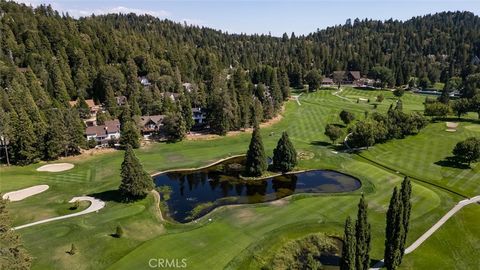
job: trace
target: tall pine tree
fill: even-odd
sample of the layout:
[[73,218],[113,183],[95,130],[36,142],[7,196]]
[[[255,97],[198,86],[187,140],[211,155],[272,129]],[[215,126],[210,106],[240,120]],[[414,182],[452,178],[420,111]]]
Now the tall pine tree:
[[134,121],[132,120],[126,120],[126,122],[123,122],[121,126],[120,145],[121,143],[122,147],[127,147],[127,144],[128,145],[134,148],[139,148],[140,146],[140,133]]
[[401,263],[405,251],[405,247],[409,228],[410,217],[412,205],[410,200],[411,198],[412,188],[410,179],[407,175],[403,180],[402,184],[400,194],[401,192],[401,197],[403,209],[403,235],[400,248],[401,250],[402,257],[400,259],[400,263]]
[[267,162],[264,148],[261,136],[259,127],[255,127],[253,131],[248,151],[247,150],[246,163],[245,174],[248,176],[257,177],[262,175],[267,168]]
[[358,205],[358,210],[356,223],[355,227],[356,245],[356,270],[369,270],[370,259],[369,254],[370,250],[371,234],[371,228],[367,218],[367,206],[363,193]]
[[277,146],[273,152],[273,167],[277,170],[283,172],[287,172],[292,170],[296,166],[297,162],[297,154],[295,149],[286,131],[282,133],[282,136],[278,142]]
[[11,114],[13,131],[12,133],[11,144],[13,161],[19,165],[25,165],[29,164],[33,162],[38,158],[38,154],[35,148],[36,142],[36,138],[34,132],[33,126],[28,116],[25,111],[21,108],[19,108],[18,115],[14,113]]
[[356,243],[355,232],[350,215],[345,222],[344,235],[342,251],[342,256],[340,264],[340,270],[355,270],[356,250]]
[[121,183],[119,189],[120,194],[122,195],[123,199],[127,201],[131,200],[135,200],[143,198],[147,195],[149,191],[153,189],[153,181],[149,174],[144,170],[142,165],[135,155],[133,148],[128,144],[125,151],[124,160],[121,166]]
[[403,205],[401,195],[396,186],[391,197],[389,208],[387,212],[386,221],[386,232],[385,247],[384,262],[387,269],[392,270],[396,269],[400,265],[402,254],[401,245],[404,236],[403,231]]
[[30,269],[32,259],[29,255],[27,251],[23,248],[21,239],[17,232],[11,228],[11,219],[8,212],[7,207],[7,200],[2,199],[2,194],[0,194],[0,269],[5,269],[26,270]]

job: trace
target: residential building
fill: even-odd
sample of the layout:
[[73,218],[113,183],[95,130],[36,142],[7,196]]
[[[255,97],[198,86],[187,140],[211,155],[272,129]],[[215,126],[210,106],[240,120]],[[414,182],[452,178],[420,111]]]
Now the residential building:
[[154,115],[150,116],[141,116],[140,121],[140,129],[143,136],[147,139],[153,134],[157,133],[158,134],[162,132],[163,122],[164,118],[165,120],[165,115]]
[[[96,105],[93,99],[86,99],[85,101],[88,106],[90,111],[90,115],[91,117],[95,117],[97,113],[101,110],[101,107],[98,105]],[[78,103],[78,98],[77,100],[68,102],[72,108],[73,107]]]
[[138,77],[138,78],[140,82],[143,86],[150,86],[151,84],[151,83],[146,76],[140,76],[142,77]]
[[206,117],[206,113],[204,112],[202,108],[192,108],[192,116],[195,123],[195,125],[203,125],[205,122]]
[[179,100],[177,99],[181,96],[180,95],[179,93],[168,92],[165,92],[164,95],[165,98],[169,98],[173,101]]
[[331,85],[335,84],[334,83],[333,79],[331,78],[326,77],[322,79],[322,85],[327,85],[325,86]]
[[361,79],[361,75],[360,71],[334,71],[332,75],[334,83],[349,84],[353,84],[357,81]]
[[98,144],[103,145],[107,145],[110,140],[116,140],[120,138],[120,122],[118,119],[105,121],[105,125],[87,126],[85,133],[87,140],[95,140]]

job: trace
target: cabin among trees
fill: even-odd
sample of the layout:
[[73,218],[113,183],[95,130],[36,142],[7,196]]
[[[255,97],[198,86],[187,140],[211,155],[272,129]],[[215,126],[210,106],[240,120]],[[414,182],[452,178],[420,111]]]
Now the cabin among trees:
[[109,141],[117,141],[120,137],[120,121],[117,119],[113,120],[109,120],[102,125],[88,126],[86,129],[85,134],[88,141],[95,141],[98,145],[105,146],[109,145]]
[[331,76],[332,76],[333,80],[336,84],[347,84],[352,85],[350,84],[355,84],[361,79],[361,75],[360,71],[334,71]]
[[141,133],[145,139],[148,139],[152,137],[152,136],[157,137],[162,137],[163,132],[162,127],[163,129],[164,124],[163,122],[166,116],[164,115],[154,115],[150,116],[142,116],[140,119],[140,129]]

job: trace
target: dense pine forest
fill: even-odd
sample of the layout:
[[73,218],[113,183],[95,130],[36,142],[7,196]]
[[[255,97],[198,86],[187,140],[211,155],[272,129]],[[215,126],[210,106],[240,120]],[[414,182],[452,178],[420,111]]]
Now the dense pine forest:
[[[8,144],[11,162],[18,164],[28,164],[41,159],[51,160],[63,155],[76,154],[89,145],[84,135],[85,129],[84,119],[88,118],[86,99],[92,99],[98,104],[102,104],[105,111],[96,116],[98,122],[120,118],[122,132],[134,138],[138,136],[134,123],[143,115],[165,115],[172,138],[179,141],[192,126],[192,108],[202,108],[206,113],[206,121],[211,132],[223,135],[230,131],[250,127],[254,123],[267,120],[278,114],[290,93],[290,87],[302,88],[320,75],[327,76],[337,70],[356,70],[373,77],[381,77],[381,71],[389,70],[389,78],[383,78],[389,87],[417,84],[427,88],[437,82],[460,82],[456,86],[465,98],[472,98],[480,84],[478,57],[480,53],[480,18],[469,12],[448,12],[413,18],[405,22],[397,21],[349,20],[343,25],[335,26],[304,36],[287,33],[282,36],[231,34],[206,28],[181,24],[146,15],[114,14],[75,19],[66,14],[60,14],[49,6],[30,7],[17,3],[0,1],[0,135]],[[174,93],[178,98],[172,101],[165,93]],[[138,78],[148,78],[148,88]],[[125,97],[126,101],[120,105],[117,97]],[[75,107],[69,104],[76,100]]]

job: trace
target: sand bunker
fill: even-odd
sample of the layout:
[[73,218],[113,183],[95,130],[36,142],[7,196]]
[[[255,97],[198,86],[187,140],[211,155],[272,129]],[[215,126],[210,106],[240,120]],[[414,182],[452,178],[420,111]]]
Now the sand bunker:
[[36,185],[38,186],[34,186],[27,188],[11,192],[9,192],[3,195],[3,199],[8,199],[13,202],[16,201],[20,201],[26,198],[43,192],[47,190],[50,187],[47,185]]
[[457,127],[458,127],[459,123],[453,122],[446,122],[446,127],[447,127],[446,131],[449,132],[455,132]]
[[38,168],[37,167],[37,171],[46,172],[60,172],[72,169],[74,166],[73,164],[67,163],[58,163],[54,164],[50,164],[42,166]]

